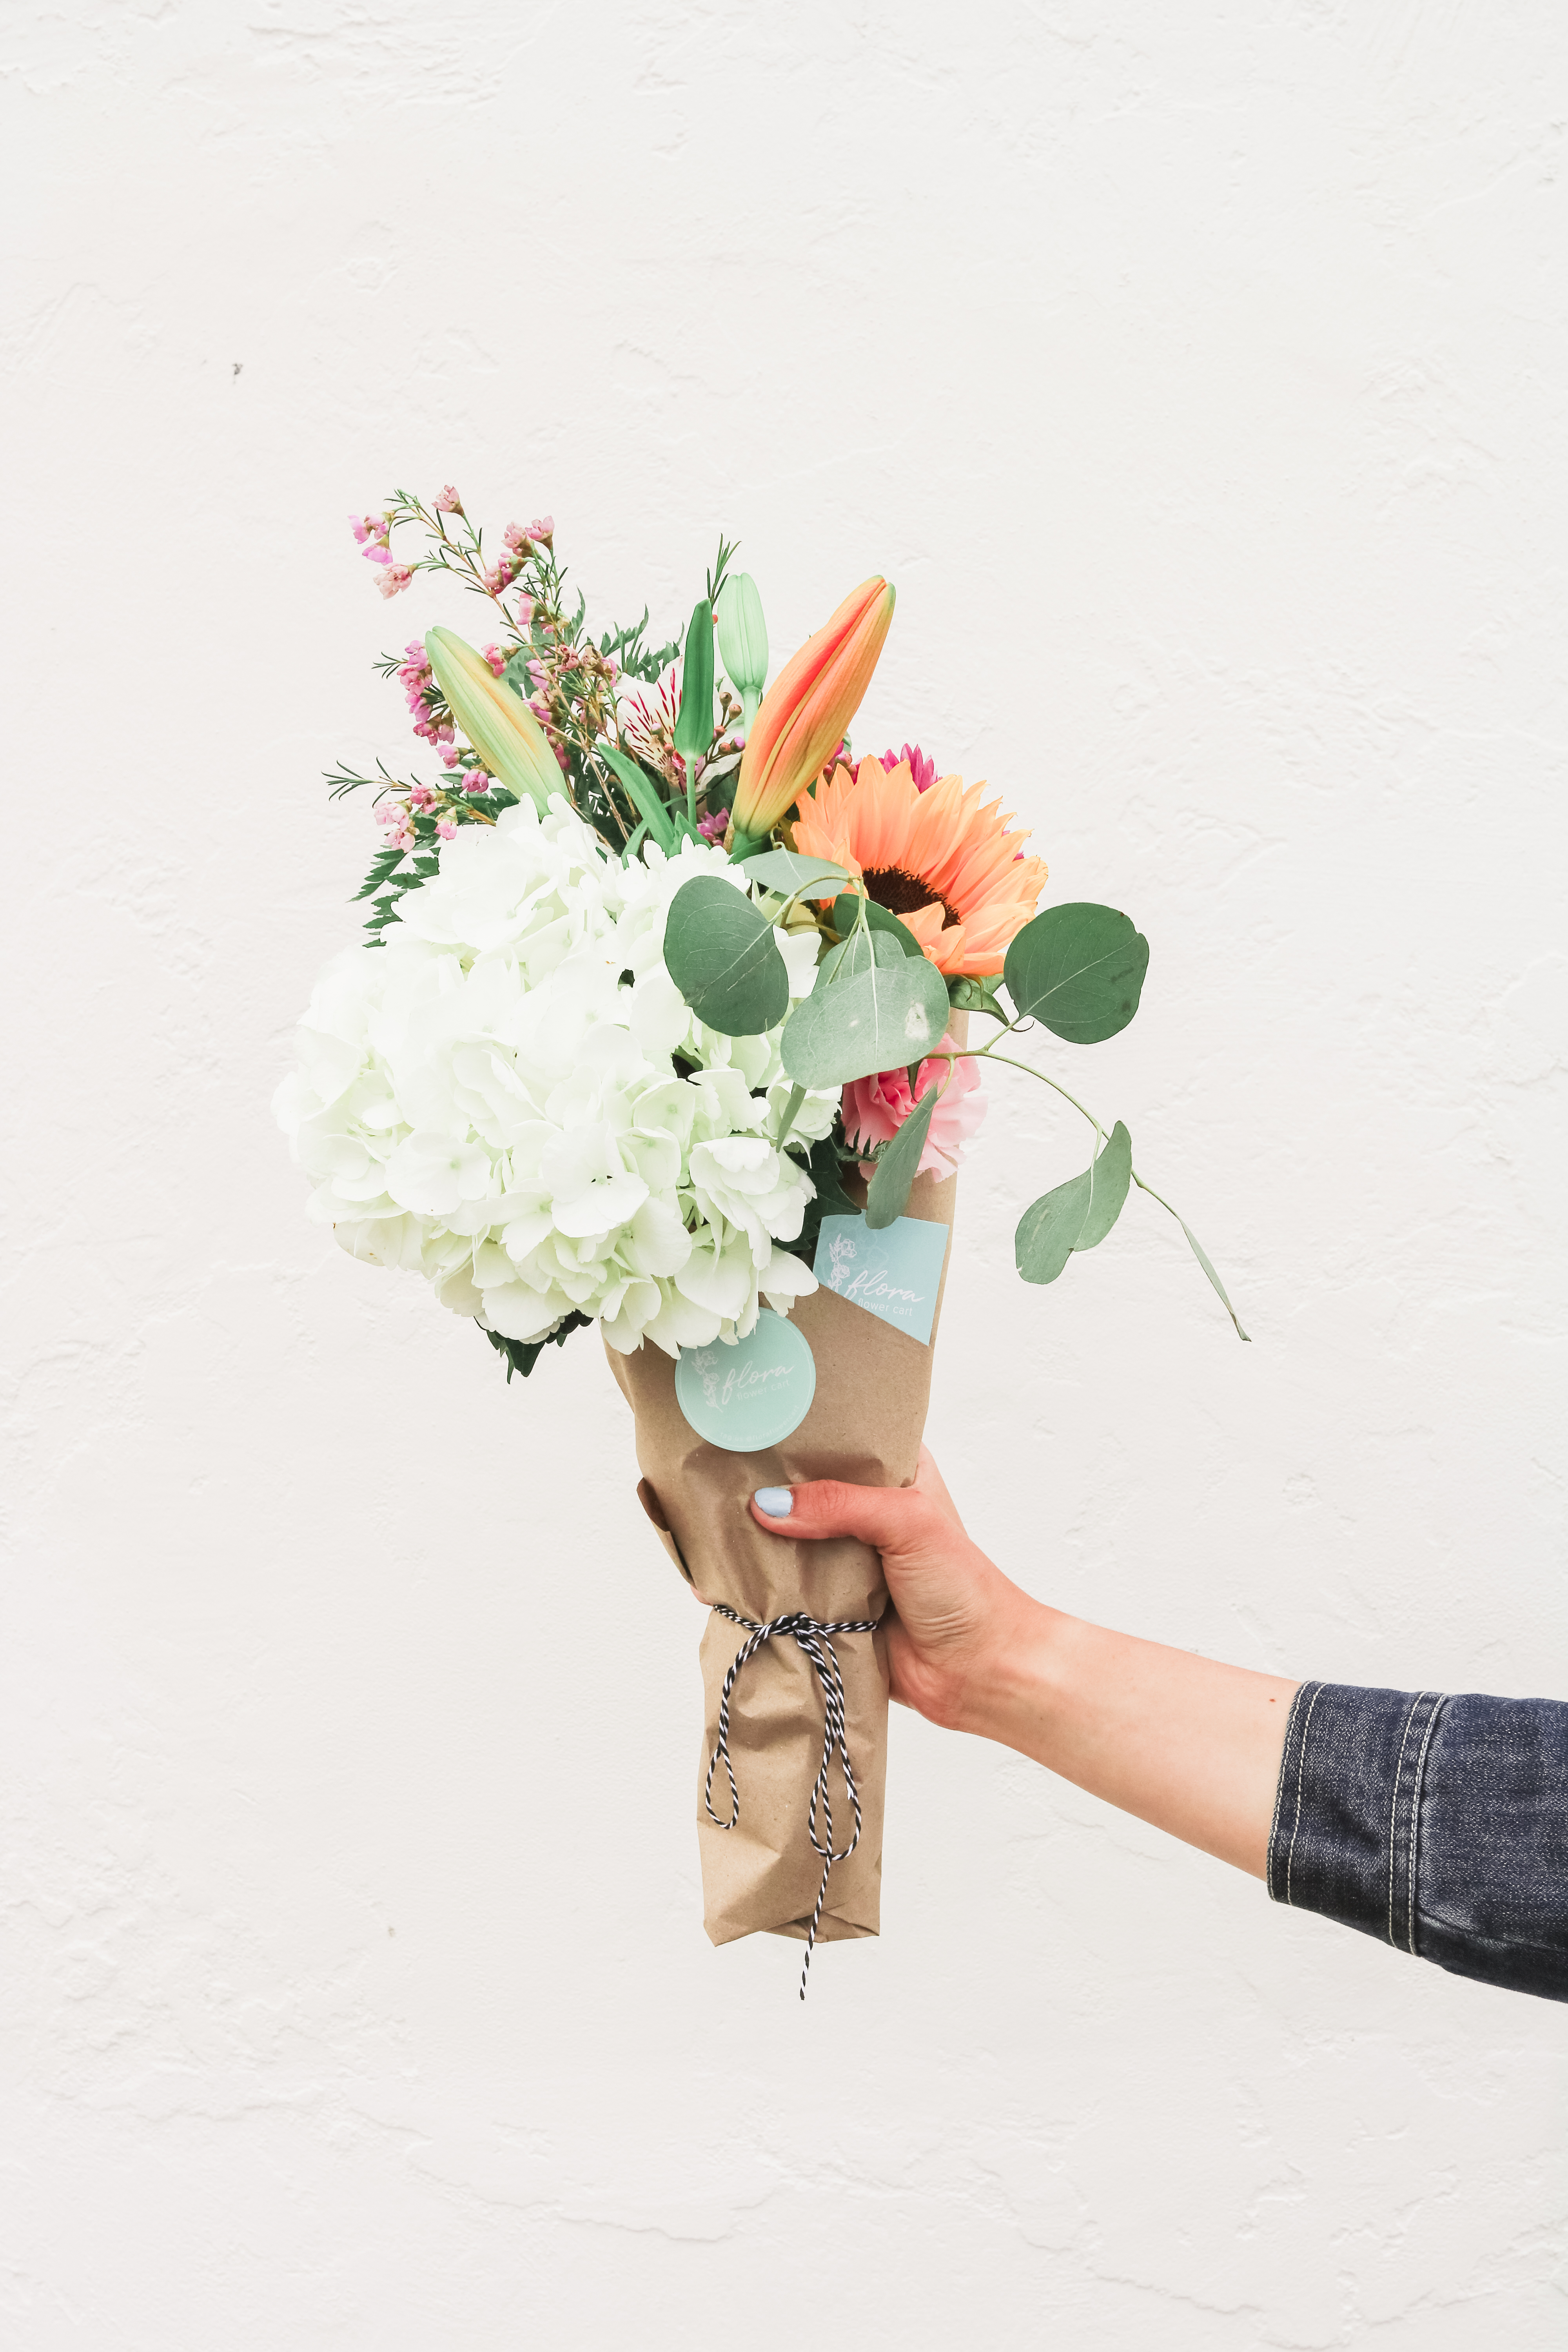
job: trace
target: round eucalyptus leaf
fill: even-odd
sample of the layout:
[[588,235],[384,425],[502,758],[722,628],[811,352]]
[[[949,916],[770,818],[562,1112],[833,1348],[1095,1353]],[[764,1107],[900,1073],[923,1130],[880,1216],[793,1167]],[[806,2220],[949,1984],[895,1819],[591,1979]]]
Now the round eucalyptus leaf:
[[897,967],[878,967],[829,985],[819,980],[811,995],[795,1008],[783,1034],[781,1051],[784,1071],[795,1082],[815,1088],[839,1085],[856,1078],[916,1064],[941,1044],[950,1012],[945,982],[924,956],[902,959]]
[[1129,1132],[1120,1121],[1090,1168],[1032,1203],[1016,1231],[1016,1262],[1021,1278],[1038,1286],[1058,1279],[1073,1252],[1096,1246],[1111,1229],[1125,1202],[1131,1179],[1131,1143]]
[[[752,882],[782,895],[795,895],[816,881],[838,883],[847,877],[845,868],[835,863],[783,848],[774,848],[742,860],[742,869]],[[713,773],[712,768],[703,770],[705,782]]]
[[818,987],[841,980],[847,980],[878,966],[895,968],[904,961],[903,951],[897,941],[885,932],[873,929],[850,933],[838,946],[829,949],[820,963],[816,983]]
[[1034,918],[1015,938],[1006,954],[1004,977],[1018,1017],[1037,1018],[1066,1041],[1085,1044],[1103,1041],[1128,1025],[1137,1010],[1149,960],[1149,943],[1123,913],[1099,905],[1079,902],[1052,908]]
[[686,1003],[708,1026],[731,1036],[759,1034],[782,1021],[789,1006],[788,975],[772,927],[741,889],[717,875],[700,876],[684,885],[672,900],[666,923],[664,955],[667,969]]
[[[867,921],[871,929],[897,940],[904,954],[913,957],[923,954],[920,942],[898,917],[868,897],[864,902]],[[843,940],[857,927],[858,910],[862,902],[855,894],[847,894],[835,900],[832,915],[833,926]]]
[[1117,1221],[1128,1197],[1131,1169],[1130,1132],[1119,1120],[1091,1169],[1091,1194],[1081,1227],[1073,1247],[1079,1252],[1094,1247],[1106,1237]]

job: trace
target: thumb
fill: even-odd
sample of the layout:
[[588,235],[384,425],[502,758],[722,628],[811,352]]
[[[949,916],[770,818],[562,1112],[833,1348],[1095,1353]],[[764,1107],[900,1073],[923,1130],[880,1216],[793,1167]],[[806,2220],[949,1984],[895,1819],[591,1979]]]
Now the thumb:
[[909,1550],[929,1533],[933,1514],[931,1501],[916,1487],[862,1486],[848,1482],[826,1480],[805,1483],[790,1488],[762,1488],[752,1498],[752,1514],[759,1525],[773,1534],[811,1540],[848,1535],[885,1552]]

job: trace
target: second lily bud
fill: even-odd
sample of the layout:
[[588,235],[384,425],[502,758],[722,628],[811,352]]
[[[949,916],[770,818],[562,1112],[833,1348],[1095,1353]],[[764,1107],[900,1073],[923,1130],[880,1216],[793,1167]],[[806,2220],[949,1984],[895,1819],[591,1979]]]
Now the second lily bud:
[[747,738],[733,807],[735,835],[752,840],[765,838],[837,749],[863,698],[890,625],[896,593],[885,578],[876,576],[861,583],[792,658],[764,697]]
[[755,719],[765,688],[768,662],[768,639],[761,597],[753,579],[746,573],[731,573],[725,578],[717,608],[719,649],[725,674],[742,698],[744,730],[749,731]]

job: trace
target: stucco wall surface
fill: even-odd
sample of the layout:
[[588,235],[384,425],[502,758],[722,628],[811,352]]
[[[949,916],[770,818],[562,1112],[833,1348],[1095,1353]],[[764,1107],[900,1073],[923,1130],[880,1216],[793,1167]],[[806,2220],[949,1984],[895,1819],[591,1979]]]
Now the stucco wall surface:
[[451,479],[494,525],[551,509],[595,615],[684,616],[720,527],[737,535],[786,650],[872,569],[900,591],[860,742],[920,740],[1032,819],[1056,895],[1127,907],[1154,949],[1142,1014],[1121,1039],[1060,1060],[1215,1254],[1255,1339],[1239,1347],[1171,1224],[1147,1202],[1049,1291],[1016,1283],[1011,1230],[1025,1203],[1082,1163],[1077,1122],[1021,1079],[995,1099],[966,1176],[929,1435],[978,1538],[1026,1584],[1074,1611],[1247,1664],[1358,1682],[1568,1695],[1564,1549],[1568,961],[1563,597],[1567,31],[1552,3],[689,5],[21,0],[5,16],[6,798],[6,1567],[0,1668],[0,2340],[18,2352],[500,2352],[500,2347],[1052,2344],[1125,2352],[1563,2344],[1568,2014],[1447,1978],[1310,1916],[1002,1752],[894,1720],[883,1938],[822,1954],[803,2011],[789,1945],[704,1940],[692,1826],[700,1622],[637,1510],[629,1424],[593,1345],[576,1342],[521,1389],[417,1282],[353,1265],[312,1226],[268,1106],[317,967],[352,935],[369,811],[326,804],[322,768],[409,752],[401,698],[371,658],[470,605],[426,583],[383,607],[344,514]]

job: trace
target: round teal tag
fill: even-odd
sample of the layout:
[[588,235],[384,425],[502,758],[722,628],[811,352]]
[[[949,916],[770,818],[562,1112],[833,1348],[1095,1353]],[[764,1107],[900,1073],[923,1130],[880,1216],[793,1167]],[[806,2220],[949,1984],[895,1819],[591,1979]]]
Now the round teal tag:
[[724,1450],[743,1453],[763,1451],[795,1431],[807,1413],[816,1390],[816,1367],[809,1343],[791,1321],[764,1308],[752,1334],[732,1345],[721,1342],[680,1350],[675,1375],[677,1399],[687,1421],[704,1440]]

